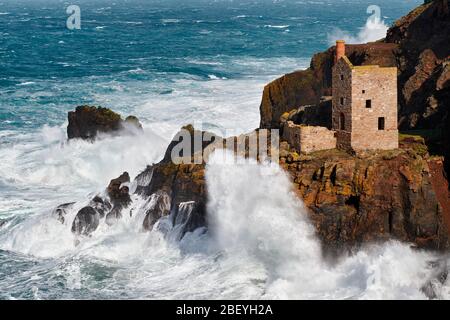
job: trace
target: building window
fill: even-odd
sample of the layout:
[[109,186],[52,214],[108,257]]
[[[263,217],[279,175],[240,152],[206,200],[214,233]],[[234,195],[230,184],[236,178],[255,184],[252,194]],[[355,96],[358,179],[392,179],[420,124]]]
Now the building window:
[[365,94],[366,92],[366,90],[362,90],[362,94]]
[[345,130],[345,117],[344,113],[341,113],[340,116],[339,122],[339,126],[340,130]]
[[344,105],[345,99],[346,98],[342,97],[340,99],[340,105]]
[[372,108],[372,100],[366,100],[366,108]]
[[378,130],[385,130],[385,118],[383,117],[379,117],[378,120]]
[[344,80],[344,75],[341,74],[340,77],[341,80]]

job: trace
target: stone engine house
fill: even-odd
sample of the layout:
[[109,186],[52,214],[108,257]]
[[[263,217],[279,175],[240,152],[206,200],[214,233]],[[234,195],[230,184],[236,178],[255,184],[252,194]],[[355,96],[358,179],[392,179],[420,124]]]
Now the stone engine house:
[[332,130],[322,127],[315,126],[297,125],[290,121],[286,121],[283,127],[283,138],[299,152],[308,153],[316,151],[336,148],[347,151],[382,150],[389,150],[398,148],[397,89],[397,67],[381,67],[377,65],[359,66],[354,66],[345,54],[345,42],[339,39],[336,43],[335,62],[332,71],[332,109],[331,113]]
[[397,91],[397,67],[381,67],[377,65],[361,66],[353,66],[349,59],[345,56],[345,45],[344,41],[338,41],[336,47],[336,60],[332,74],[332,129],[336,132],[337,148],[347,150],[370,150],[374,149],[385,150],[398,148]]

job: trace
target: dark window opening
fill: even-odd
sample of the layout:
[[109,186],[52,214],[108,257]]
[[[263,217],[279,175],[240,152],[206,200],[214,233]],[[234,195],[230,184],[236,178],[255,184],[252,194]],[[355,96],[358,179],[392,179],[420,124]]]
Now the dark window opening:
[[362,93],[365,94],[366,92],[366,90],[362,90]]
[[342,112],[340,115],[340,122],[339,124],[340,130],[345,130],[345,116]]
[[343,80],[344,80],[344,75],[340,75],[340,79]]
[[372,108],[372,100],[366,100],[366,108]]
[[385,119],[384,117],[380,117],[379,119],[378,117],[378,130],[385,130]]
[[359,212],[360,206],[360,196],[350,196],[345,202],[345,204],[349,206],[353,206],[356,210],[358,212]]
[[340,104],[343,105],[344,105],[344,97],[341,97],[340,100]]

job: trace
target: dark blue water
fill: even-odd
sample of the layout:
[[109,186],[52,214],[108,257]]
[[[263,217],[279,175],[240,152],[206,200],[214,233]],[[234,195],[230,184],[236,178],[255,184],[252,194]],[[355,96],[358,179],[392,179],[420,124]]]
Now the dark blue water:
[[[417,5],[421,1],[371,1],[353,0],[331,1],[211,1],[207,0],[181,1],[168,0],[160,1],[121,0],[117,1],[100,0],[92,1],[82,0],[75,3],[81,7],[82,30],[70,30],[66,29],[66,9],[71,1],[43,0],[23,0],[7,1],[1,0],[0,5],[0,122],[2,128],[13,129],[20,127],[35,128],[47,124],[58,124],[64,116],[67,109],[82,103],[105,103],[94,94],[116,92],[116,88],[99,86],[98,82],[109,80],[119,83],[130,81],[150,82],[161,81],[169,82],[175,78],[192,76],[199,80],[208,80],[211,74],[220,78],[235,79],[251,74],[256,77],[266,72],[244,65],[237,68],[232,65],[235,60],[286,58],[301,60],[310,58],[313,53],[326,49],[330,45],[327,36],[336,27],[355,35],[368,19],[366,11],[369,4],[379,5],[385,21],[388,25]],[[282,61],[268,61],[275,74],[289,71],[290,65],[284,66]],[[192,63],[192,60],[222,63],[221,65]],[[136,99],[147,90],[133,93]],[[163,88],[160,93],[170,93],[171,88]],[[139,71],[130,74],[130,69]],[[36,117],[29,115],[36,112]]]

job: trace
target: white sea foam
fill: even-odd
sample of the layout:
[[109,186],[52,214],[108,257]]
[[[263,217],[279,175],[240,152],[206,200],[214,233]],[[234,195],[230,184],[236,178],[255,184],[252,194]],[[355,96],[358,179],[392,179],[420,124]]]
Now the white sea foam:
[[[408,245],[393,241],[384,245],[375,245],[368,247],[352,256],[344,257],[336,264],[329,264],[322,257],[320,246],[311,224],[308,220],[304,207],[292,192],[289,180],[279,167],[264,167],[253,165],[232,166],[221,164],[221,157],[213,158],[207,172],[207,178],[210,197],[209,208],[211,212],[212,233],[227,255],[247,261],[258,261],[258,265],[264,268],[266,276],[264,298],[337,299],[399,299],[426,298],[420,289],[434,272],[428,263],[439,258],[429,253],[412,250]],[[215,158],[220,160],[214,164]]]
[[[428,263],[443,258],[430,253],[412,250],[408,245],[395,242],[368,247],[354,255],[343,257],[337,262],[330,263],[323,259],[320,245],[302,204],[293,194],[290,181],[280,167],[254,164],[238,165],[224,164],[219,151],[211,157],[206,176],[210,199],[208,207],[210,226],[209,234],[198,232],[189,233],[178,243],[159,231],[142,232],[142,222],[147,206],[147,200],[133,195],[133,205],[123,212],[123,218],[111,228],[104,223],[89,237],[76,239],[70,231],[71,224],[78,209],[86,204],[89,197],[80,200],[66,217],[66,224],[61,224],[44,211],[8,228],[6,232],[0,233],[0,248],[39,257],[52,258],[58,265],[50,271],[65,278],[67,291],[61,291],[60,296],[74,297],[77,288],[81,288],[90,295],[113,298],[125,295],[129,298],[171,298],[204,299],[208,298],[249,299],[265,298],[318,299],[425,299],[421,288],[436,272]],[[113,268],[112,273],[101,286],[89,276],[89,268],[83,267],[88,263],[94,263],[103,268]],[[443,285],[434,283],[439,298],[448,298],[448,281]],[[39,291],[39,298],[46,298],[44,291]]]
[[374,19],[368,19],[366,23],[356,36],[351,35],[349,32],[342,30],[338,28],[334,28],[332,32],[328,34],[328,41],[330,45],[335,44],[336,40],[344,40],[348,43],[353,44],[357,44],[371,42],[379,40],[385,37],[388,27],[383,20],[378,19],[380,18],[376,18]]
[[289,27],[289,25],[266,25],[263,27],[270,28],[281,29],[285,29]]

